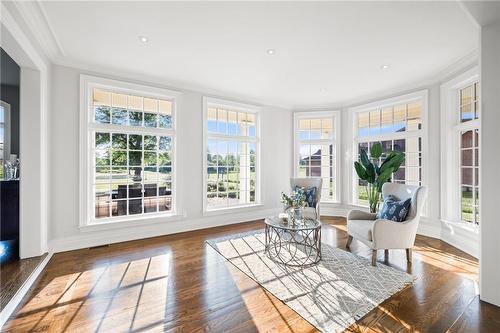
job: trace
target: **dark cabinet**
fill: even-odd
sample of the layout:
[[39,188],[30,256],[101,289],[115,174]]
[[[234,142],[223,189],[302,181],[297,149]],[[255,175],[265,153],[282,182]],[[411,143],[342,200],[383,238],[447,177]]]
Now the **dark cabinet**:
[[9,180],[7,181],[0,181],[0,230],[2,246],[4,254],[10,257],[18,257],[19,225],[19,180]]

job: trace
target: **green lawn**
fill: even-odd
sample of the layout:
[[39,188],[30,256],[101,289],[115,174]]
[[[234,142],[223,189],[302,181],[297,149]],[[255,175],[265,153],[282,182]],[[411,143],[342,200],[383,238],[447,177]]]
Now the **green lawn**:
[[[234,171],[232,172],[228,172],[230,173],[224,175],[224,180],[226,180],[230,182],[238,182],[239,184],[239,172]],[[218,180],[217,177],[217,173],[208,173],[208,181],[212,181],[216,182]],[[255,172],[251,172],[250,175],[250,179],[256,180],[255,179]]]
[[[105,194],[109,189],[109,181],[110,173],[96,172],[96,181],[95,187],[97,195]],[[119,185],[127,184],[128,179],[130,179],[134,175],[130,174],[130,175],[125,172],[113,176],[112,190],[117,190]],[[157,172],[147,171],[143,170],[142,175],[143,181],[154,183],[158,183],[157,176]],[[159,181],[160,184],[163,184],[167,182],[167,175],[162,176],[164,179]]]
[[[472,192],[468,192],[464,191],[463,193],[462,191],[461,208],[461,219],[465,221],[472,222],[474,222],[474,210],[473,203]],[[476,208],[477,212],[479,209],[477,206]]]
[[[208,191],[213,193],[217,192],[217,187],[219,192],[239,192],[240,188],[240,177],[239,172],[233,171],[227,174],[223,175],[223,180],[218,179],[217,173],[208,173],[208,180],[209,182],[208,187]],[[250,176],[250,191],[254,191],[256,173],[251,171]],[[227,188],[225,187],[227,182]]]
[[367,186],[363,185],[358,185],[358,204],[365,206],[369,206],[368,205]]

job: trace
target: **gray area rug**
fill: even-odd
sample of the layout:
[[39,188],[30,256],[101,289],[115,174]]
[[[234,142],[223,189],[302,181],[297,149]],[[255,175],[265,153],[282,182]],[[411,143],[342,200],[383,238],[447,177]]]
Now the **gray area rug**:
[[230,262],[263,287],[298,313],[306,320],[323,332],[341,332],[385,300],[394,294],[411,284],[415,278],[406,273],[379,263],[373,268],[369,260],[346,251],[322,243],[322,260],[316,265],[303,268],[286,266],[269,259],[264,252],[265,233],[243,233],[206,241],[212,247]]

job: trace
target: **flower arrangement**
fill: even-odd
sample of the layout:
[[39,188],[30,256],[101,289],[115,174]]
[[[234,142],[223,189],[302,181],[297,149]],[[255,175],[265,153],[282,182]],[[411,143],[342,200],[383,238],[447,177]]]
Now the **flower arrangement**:
[[285,194],[286,193],[281,192],[281,203],[283,203],[286,207],[285,209],[291,208],[295,209],[300,208],[306,206],[306,197],[302,188],[298,188],[298,189],[294,191],[289,195]]
[[282,192],[281,195],[281,201],[285,206],[285,210],[288,216],[288,221],[294,224],[302,220],[302,208],[307,205],[306,201],[306,197],[303,188],[298,188],[289,195]]

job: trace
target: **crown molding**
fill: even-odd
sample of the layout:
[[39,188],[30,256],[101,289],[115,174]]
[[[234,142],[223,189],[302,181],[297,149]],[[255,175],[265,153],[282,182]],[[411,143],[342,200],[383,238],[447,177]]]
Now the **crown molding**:
[[52,61],[58,57],[65,56],[65,52],[56,36],[41,2],[39,1],[13,1],[12,4],[15,9],[24,22],[31,35],[36,39],[45,55]]
[[290,112],[292,111],[290,105],[277,103],[273,100],[254,98],[256,97],[237,94],[212,88],[210,87],[189,82],[171,79],[165,77],[152,75],[119,68],[99,65],[72,59],[69,57],[61,57],[51,61],[54,65],[71,68],[78,71],[82,74],[97,76],[113,79],[129,81],[140,84],[150,85],[152,84],[166,89],[199,94],[207,97],[233,101],[233,102],[251,105],[262,108],[270,108],[279,109]]
[[359,97],[336,103],[312,106],[311,107],[300,105],[292,106],[291,108],[293,112],[328,110],[333,108],[338,109],[347,109],[368,103],[372,101],[378,100],[409,93],[420,90],[426,89],[430,86],[440,84],[449,80],[463,72],[464,72],[478,65],[479,61],[479,53],[477,48],[466,55],[458,59],[435,73],[426,78],[396,87],[374,92],[370,94],[366,94]]
[[[2,28],[2,38],[0,39],[0,43],[2,47],[14,60],[19,66],[39,70],[46,74],[49,63],[48,59],[38,46],[33,44],[32,38],[26,34],[26,29],[21,26],[19,15],[16,9],[12,7],[12,2],[0,1],[0,16]],[[8,31],[9,32],[4,34],[4,31]]]

